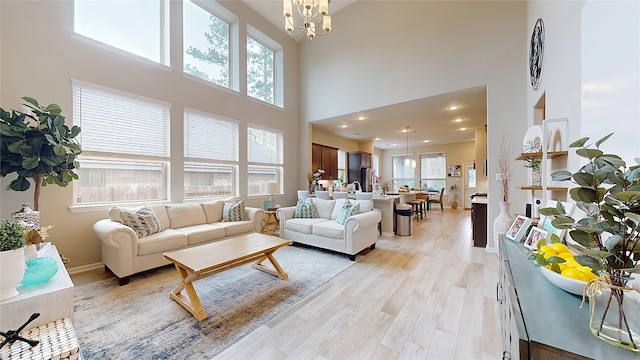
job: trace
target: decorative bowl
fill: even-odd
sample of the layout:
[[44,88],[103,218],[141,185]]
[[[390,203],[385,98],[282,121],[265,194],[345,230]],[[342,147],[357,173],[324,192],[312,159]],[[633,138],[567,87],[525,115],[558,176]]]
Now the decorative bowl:
[[29,260],[26,262],[27,268],[25,271],[21,284],[26,287],[32,287],[42,285],[48,282],[58,272],[58,264],[55,259],[46,257],[40,257]]
[[559,288],[569,293],[576,295],[582,296],[585,287],[587,283],[586,282],[570,278],[563,276],[545,267],[541,266],[540,269],[543,275],[553,284]]

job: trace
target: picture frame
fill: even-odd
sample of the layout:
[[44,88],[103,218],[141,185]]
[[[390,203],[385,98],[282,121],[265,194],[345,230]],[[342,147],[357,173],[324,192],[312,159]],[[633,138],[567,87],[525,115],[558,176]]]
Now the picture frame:
[[461,175],[461,165],[449,165],[448,168],[448,173],[447,171],[448,176],[453,177],[460,177]]
[[524,246],[528,248],[533,250],[537,249],[537,244],[540,240],[545,239],[547,239],[548,235],[548,232],[536,226],[533,226],[530,231],[525,242],[524,241]]
[[506,237],[512,240],[512,241],[519,242],[523,239],[524,235],[528,229],[532,222],[532,219],[522,215],[518,215],[509,229],[506,234]]
[[[553,226],[552,223],[554,216],[550,216],[540,215],[540,219],[538,225],[538,227],[548,232],[549,238],[553,234],[555,234],[562,239],[564,238],[566,233],[566,229],[558,229]],[[575,208],[575,204],[562,201],[560,202],[564,208],[567,215],[572,216],[574,212]],[[557,207],[558,201],[554,200],[549,200],[542,208]]]
[[265,200],[262,200],[262,209],[265,211],[269,210],[272,206],[271,204],[271,200],[269,199]]

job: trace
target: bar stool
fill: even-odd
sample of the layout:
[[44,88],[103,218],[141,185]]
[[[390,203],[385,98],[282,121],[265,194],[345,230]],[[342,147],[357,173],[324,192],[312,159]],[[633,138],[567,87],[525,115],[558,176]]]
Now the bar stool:
[[413,207],[412,208],[413,211],[416,215],[416,222],[419,218],[421,221],[423,216],[422,209],[422,202],[418,200],[412,200],[405,202]]

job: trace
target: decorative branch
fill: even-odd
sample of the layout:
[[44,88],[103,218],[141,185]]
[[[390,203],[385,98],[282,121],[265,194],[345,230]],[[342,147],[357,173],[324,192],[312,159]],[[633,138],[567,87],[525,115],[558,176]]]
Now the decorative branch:
[[509,188],[512,174],[511,171],[511,162],[513,158],[513,154],[509,147],[505,144],[504,137],[503,137],[498,158],[498,170],[502,177],[501,183],[502,187],[502,201],[506,203],[509,199]]

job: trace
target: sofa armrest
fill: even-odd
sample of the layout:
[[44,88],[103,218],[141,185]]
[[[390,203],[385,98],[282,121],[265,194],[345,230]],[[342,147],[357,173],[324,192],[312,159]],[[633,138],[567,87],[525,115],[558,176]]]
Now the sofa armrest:
[[361,213],[351,216],[346,220],[345,225],[345,229],[351,229],[355,232],[359,231],[360,229],[367,228],[374,225],[377,229],[377,225],[381,220],[381,213],[377,211],[369,211],[367,212]]
[[287,220],[293,218],[295,211],[296,207],[295,206],[293,207],[289,207],[279,208],[276,213],[276,217],[279,219],[280,227],[281,231],[287,227],[285,225]]
[[249,207],[245,207],[246,212],[249,218],[249,220],[253,222],[255,232],[261,232],[262,224],[264,217],[264,211],[260,208]]
[[95,233],[106,246],[117,248],[124,246],[129,246],[133,249],[137,244],[137,235],[133,229],[118,222],[113,221],[109,219],[101,219],[94,224],[93,228]]

